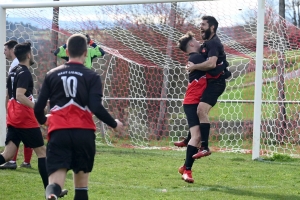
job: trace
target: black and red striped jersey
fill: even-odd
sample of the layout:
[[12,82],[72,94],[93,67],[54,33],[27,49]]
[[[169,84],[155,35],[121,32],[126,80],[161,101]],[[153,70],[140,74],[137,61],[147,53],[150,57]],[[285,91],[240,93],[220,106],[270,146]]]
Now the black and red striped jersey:
[[26,89],[25,95],[29,100],[34,101],[32,93],[34,85],[32,76],[28,68],[24,65],[19,65],[9,72],[6,83],[7,93],[8,91],[9,100],[7,106],[7,125],[13,126],[17,128],[34,128],[39,127],[38,123],[34,115],[33,109],[29,107],[18,102],[16,98],[16,92],[17,88],[21,88]]
[[[116,122],[107,112],[103,107],[101,103],[102,93],[102,86],[100,76],[80,63],[70,62],[50,70],[46,75],[37,101],[34,109],[36,117],[41,124],[48,122],[48,134],[55,130],[72,128],[85,129],[90,129],[95,130],[96,128],[92,116],[93,113],[100,119],[112,127],[116,127]],[[50,102],[50,114],[47,120],[43,112],[43,110],[49,98]]]

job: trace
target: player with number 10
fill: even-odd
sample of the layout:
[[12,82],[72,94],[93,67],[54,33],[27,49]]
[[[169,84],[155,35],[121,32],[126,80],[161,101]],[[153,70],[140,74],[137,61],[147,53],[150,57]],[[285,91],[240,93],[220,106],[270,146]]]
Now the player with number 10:
[[[49,71],[44,80],[38,100],[34,109],[36,117],[40,124],[48,124],[48,137],[49,141],[47,145],[47,165],[49,180],[49,184],[46,189],[46,199],[51,200],[56,200],[62,189],[63,188],[66,176],[68,170],[72,169],[74,173],[75,196],[74,200],[88,200],[88,182],[89,174],[92,170],[94,162],[95,151],[95,132],[96,128],[92,116],[94,115],[116,131],[121,131],[123,126],[121,122],[111,117],[111,116],[101,104],[102,92],[102,86],[99,74],[87,68],[83,65],[87,54],[87,41],[85,36],[81,34],[75,34],[68,38],[66,50],[70,60],[64,64]],[[49,98],[50,102],[50,114],[47,118],[43,112]]]

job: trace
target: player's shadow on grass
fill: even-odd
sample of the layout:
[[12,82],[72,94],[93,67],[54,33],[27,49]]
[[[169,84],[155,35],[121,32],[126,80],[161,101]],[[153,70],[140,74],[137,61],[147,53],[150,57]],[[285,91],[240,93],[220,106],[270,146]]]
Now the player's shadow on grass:
[[[255,191],[255,187],[251,188],[248,189],[248,190],[240,188],[235,188],[218,185],[201,185],[209,188],[209,191],[219,192],[222,193],[226,193],[232,195],[247,197],[254,197],[263,199],[278,200],[299,200],[300,198],[300,193],[299,195],[295,195],[291,194],[292,195],[284,194],[265,193]],[[252,189],[254,191],[249,191]]]

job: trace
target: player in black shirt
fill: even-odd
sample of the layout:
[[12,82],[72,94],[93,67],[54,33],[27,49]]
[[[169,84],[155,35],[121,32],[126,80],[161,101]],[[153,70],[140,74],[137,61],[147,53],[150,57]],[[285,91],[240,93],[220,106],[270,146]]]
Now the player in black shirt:
[[[179,168],[179,171],[182,175],[182,179],[189,183],[193,183],[194,179],[192,177],[192,166],[195,159],[191,157],[197,153],[200,141],[200,122],[197,113],[197,107],[203,94],[207,87],[207,83],[206,76],[215,76],[221,73],[224,69],[220,67],[209,70],[194,70],[189,73],[189,82],[188,86],[183,103],[184,111],[186,115],[189,127],[190,133],[189,131],[190,138],[187,142],[187,150],[186,155],[185,164]],[[206,61],[205,55],[199,54],[200,43],[195,39],[193,32],[189,32],[179,39],[178,44],[179,48],[183,51],[189,54],[189,61],[195,63],[202,63]]]
[[[88,200],[88,182],[89,174],[92,170],[94,162],[95,151],[95,132],[96,128],[91,114],[93,114],[116,131],[121,131],[123,126],[121,122],[112,118],[111,116],[101,104],[102,92],[102,86],[99,74],[87,68],[83,65],[87,54],[86,37],[80,34],[75,34],[70,37],[67,42],[67,53],[69,56],[69,62],[53,69],[48,72],[43,83],[40,94],[34,109],[35,115],[40,124],[44,124],[48,125],[48,137],[49,141],[47,145],[47,165],[49,180],[49,184],[46,189],[46,199],[51,200],[55,200],[60,193],[65,181],[66,175],[68,170],[72,169],[74,173],[74,177],[75,195],[74,200]],[[44,109],[49,98],[50,102],[50,114],[47,118],[44,114]]]
[[200,102],[198,106],[197,111],[200,120],[201,142],[201,147],[198,153],[193,156],[193,158],[197,159],[211,154],[210,150],[208,147],[208,143],[210,128],[210,123],[208,114],[210,110],[217,102],[217,100],[221,94],[225,91],[226,85],[225,79],[229,77],[232,74],[227,70],[228,64],[226,60],[226,55],[222,44],[216,33],[218,26],[218,22],[214,17],[210,16],[203,16],[200,28],[201,30],[201,35],[204,42],[200,48],[200,53],[206,57],[207,61],[199,64],[195,64],[190,61],[187,66],[187,70],[191,72],[195,70],[201,70],[217,68],[221,68],[224,70],[216,76],[207,76],[208,85],[207,88],[203,94]]
[[4,152],[0,156],[0,165],[9,160],[14,156],[21,141],[28,147],[33,148],[38,157],[38,167],[45,189],[48,184],[48,180],[46,166],[46,150],[39,126],[38,122],[35,118],[33,110],[34,104],[32,93],[33,87],[33,78],[28,68],[34,63],[30,43],[22,43],[16,45],[14,48],[14,53],[19,61],[19,65],[9,72],[7,79],[7,94],[9,98],[7,105],[7,133]]
[[[8,74],[16,67],[18,66],[19,62],[15,55],[14,54],[14,46],[18,44],[18,42],[14,40],[10,40],[5,43],[4,44],[4,53],[7,60],[12,61],[10,67],[8,71]],[[31,166],[30,162],[32,157],[33,149],[28,147],[24,146],[24,161],[20,166],[20,167],[31,168]],[[17,168],[17,164],[16,162],[18,154],[18,148],[14,157],[11,161],[4,163],[6,164],[0,165],[0,169],[15,169]],[[6,99],[5,107],[7,110],[7,105],[9,98],[7,94]]]

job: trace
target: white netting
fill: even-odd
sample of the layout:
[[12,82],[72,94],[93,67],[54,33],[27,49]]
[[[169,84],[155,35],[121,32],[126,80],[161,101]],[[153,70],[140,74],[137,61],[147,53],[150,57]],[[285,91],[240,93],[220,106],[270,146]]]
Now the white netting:
[[[173,142],[178,140],[187,135],[188,127],[182,107],[182,101],[187,85],[187,75],[184,68],[188,58],[176,46],[176,42],[180,36],[190,30],[196,33],[196,37],[200,40],[199,27],[201,16],[207,14],[215,16],[218,20],[220,25],[218,34],[225,47],[233,76],[227,83],[227,89],[210,113],[212,125],[210,141],[211,146],[218,150],[237,151],[247,151],[252,148],[254,97],[256,34],[256,26],[257,4],[250,0],[243,0],[238,4],[232,0],[211,2],[191,2],[112,6],[62,7],[58,9],[47,8],[13,9],[7,10],[7,40],[16,39],[20,42],[27,40],[32,41],[37,64],[32,69],[36,83],[36,93],[41,84],[46,71],[63,62],[61,58],[56,60],[52,53],[57,47],[64,44],[68,36],[73,33],[88,33],[96,43],[102,47],[107,53],[103,58],[94,59],[93,69],[101,75],[103,83],[104,105],[116,117],[125,123],[126,131],[119,134],[114,133],[104,125],[95,119],[98,129],[98,141],[116,145],[149,147],[158,146],[172,146]],[[264,64],[263,76],[264,80],[261,132],[262,136],[261,141],[262,153],[277,152],[282,152],[293,154],[299,154],[299,117],[298,113],[299,101],[299,74],[298,59],[299,29],[279,18],[277,14],[267,5],[265,25]]]

